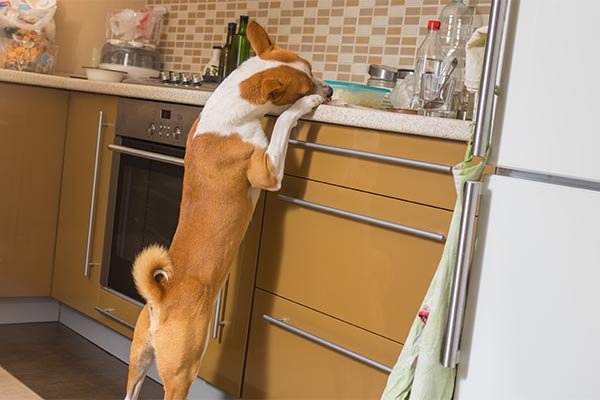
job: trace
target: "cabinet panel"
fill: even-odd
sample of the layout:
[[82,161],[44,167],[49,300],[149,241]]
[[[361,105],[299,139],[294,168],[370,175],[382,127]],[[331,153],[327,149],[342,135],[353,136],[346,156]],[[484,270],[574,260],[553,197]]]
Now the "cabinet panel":
[[[69,104],[63,176],[55,258],[55,265],[52,295],[59,300],[80,311],[93,316],[99,286],[100,266],[103,243],[111,160],[111,154],[107,147],[114,139],[114,126],[117,98],[108,96],[71,92]],[[94,265],[90,267],[89,277],[84,277],[84,273],[95,159],[99,125],[100,112],[103,112],[103,121],[109,125],[102,128],[102,139],[97,180],[95,214],[94,214],[90,260]]]
[[[339,185],[347,187],[452,210],[456,197],[451,172],[437,172],[415,167],[395,164],[388,162],[369,159],[358,156],[337,154],[319,149],[308,149],[290,144],[288,150],[285,169],[286,174]],[[465,143],[456,141],[393,133],[325,124],[301,122],[291,137],[299,141],[360,151],[448,166],[452,166],[464,160]]]
[[443,249],[443,243],[349,219],[289,203],[280,199],[279,194],[364,215],[445,235],[451,219],[451,212],[329,185],[286,176],[280,194],[268,193],[257,278],[258,287],[309,307],[397,341],[403,343],[437,266]]
[[257,289],[255,299],[243,395],[244,398],[351,399],[375,399],[380,397],[387,379],[386,373],[267,322],[262,316],[266,314],[298,328],[390,367],[393,365],[402,347],[401,345],[348,324]]
[[0,179],[2,186],[0,201],[0,274],[0,297],[28,296],[49,296],[51,291],[53,259],[56,236],[56,227],[58,216],[68,96],[67,91],[0,83],[0,137],[3,143],[0,147]]

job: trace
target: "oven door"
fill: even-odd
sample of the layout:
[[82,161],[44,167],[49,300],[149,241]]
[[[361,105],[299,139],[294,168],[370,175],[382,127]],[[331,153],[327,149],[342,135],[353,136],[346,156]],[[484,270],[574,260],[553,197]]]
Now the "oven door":
[[105,240],[102,262],[101,284],[107,289],[137,302],[145,303],[135,288],[131,272],[132,265],[137,254],[149,244],[158,244],[169,247],[177,226],[181,199],[183,176],[183,160],[185,149],[146,141],[118,136],[114,144],[108,146],[114,153],[112,166]]

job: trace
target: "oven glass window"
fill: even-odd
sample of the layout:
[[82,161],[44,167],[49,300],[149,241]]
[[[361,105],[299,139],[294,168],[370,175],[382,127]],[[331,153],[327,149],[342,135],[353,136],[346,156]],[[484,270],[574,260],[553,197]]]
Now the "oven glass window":
[[[181,198],[183,175],[183,167],[159,161],[150,160],[136,156],[121,154],[120,158],[115,209],[107,286],[133,299],[144,302],[135,289],[131,273],[131,268],[137,254],[147,245],[158,244],[169,247],[177,226]],[[168,154],[183,158],[183,150],[175,149],[181,154]],[[160,146],[152,145],[152,151],[156,152]]]

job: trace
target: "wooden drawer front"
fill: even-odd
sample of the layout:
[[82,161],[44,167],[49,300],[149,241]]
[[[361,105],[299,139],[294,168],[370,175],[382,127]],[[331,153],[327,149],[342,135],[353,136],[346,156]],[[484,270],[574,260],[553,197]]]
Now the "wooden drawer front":
[[243,398],[354,399],[379,399],[387,379],[387,373],[268,322],[262,315],[267,315],[277,319],[283,318],[285,323],[343,347],[389,367],[393,366],[401,350],[401,345],[348,324],[257,289],[255,296],[243,393]]
[[96,319],[115,330],[132,339],[133,329],[142,306],[124,298],[102,287],[98,293],[98,299],[94,317]]
[[280,193],[268,193],[257,278],[258,287],[402,343],[405,339],[438,264],[443,248],[443,243],[337,216],[282,201],[279,196],[283,195],[433,232],[447,233],[451,217],[451,212],[287,176]]
[[304,148],[301,143],[293,144],[293,140],[378,154],[450,167],[462,161],[467,145],[462,142],[400,134],[314,123],[301,123],[292,135],[292,141],[289,146],[285,170],[286,174],[339,185],[447,209],[453,209],[456,197],[451,171],[439,172],[426,169],[370,159],[365,157],[333,153],[327,150]]

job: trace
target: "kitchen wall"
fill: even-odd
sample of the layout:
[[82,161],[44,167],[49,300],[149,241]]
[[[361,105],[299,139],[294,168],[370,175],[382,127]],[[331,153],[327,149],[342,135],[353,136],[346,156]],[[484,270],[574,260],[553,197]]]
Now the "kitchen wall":
[[[312,61],[314,73],[321,78],[362,83],[366,82],[368,65],[374,63],[412,69],[417,48],[426,33],[427,21],[438,17],[442,7],[452,0],[257,0],[249,1],[227,0],[146,0],[148,5],[164,5],[169,11],[164,24],[160,47],[164,60],[163,69],[168,70],[199,72],[204,64],[209,60],[212,46],[225,44],[226,24],[231,21],[239,22],[239,15],[247,15],[261,23],[280,46],[296,52]],[[487,25],[491,0],[464,1],[476,9],[475,26]]]
[[113,9],[132,8],[141,8],[145,6],[146,0],[58,0],[55,17],[56,29],[56,41],[59,47],[56,68],[56,72],[71,73],[83,73],[82,66],[91,65],[93,48],[100,49],[106,40],[106,18],[107,12]]

